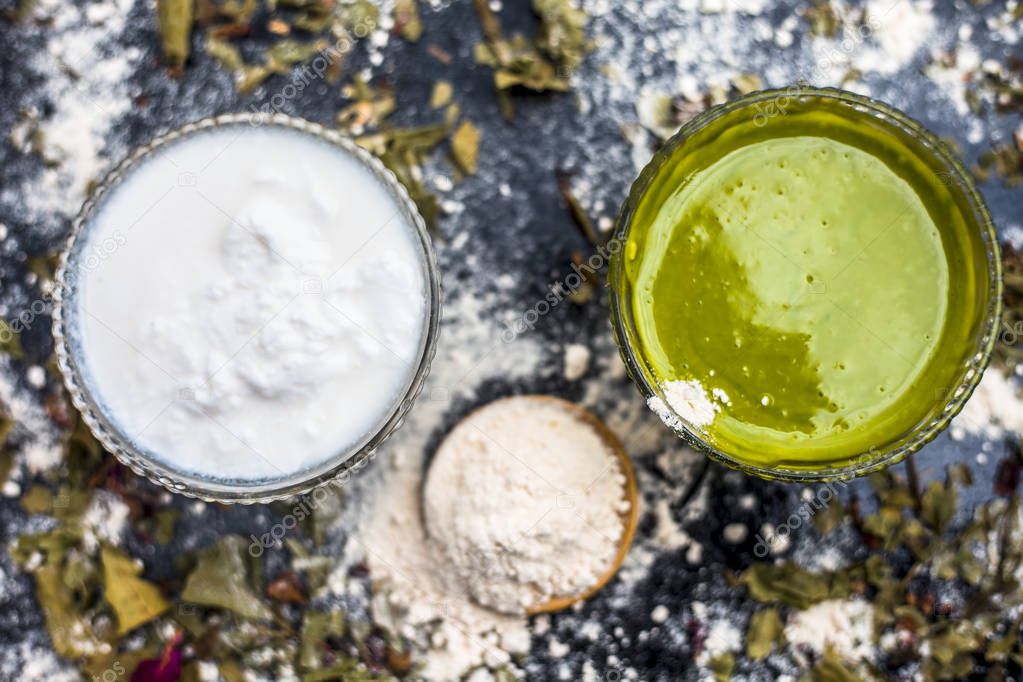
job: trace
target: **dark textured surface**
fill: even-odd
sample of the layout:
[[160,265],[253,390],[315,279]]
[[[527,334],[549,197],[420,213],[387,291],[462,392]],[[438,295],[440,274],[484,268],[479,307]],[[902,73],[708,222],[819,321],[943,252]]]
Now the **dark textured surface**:
[[[436,79],[452,80],[465,114],[483,128],[482,172],[462,189],[465,212],[442,221],[441,232],[451,235],[455,224],[469,227],[470,239],[487,247],[479,250],[480,264],[473,268],[441,252],[446,286],[451,289],[482,272],[516,274],[516,293],[525,309],[546,292],[549,282],[568,273],[573,252],[588,249],[559,198],[554,170],[599,162],[604,148],[613,149],[606,175],[614,179],[599,192],[617,204],[624,197],[634,169],[614,166],[627,146],[611,118],[580,114],[571,95],[516,97],[517,115],[512,123],[501,121],[489,70],[475,67],[471,56],[479,25],[469,2],[457,2],[439,12],[424,12],[425,38],[418,45],[392,40],[382,72],[397,88],[399,124],[427,123],[439,116],[424,105]],[[799,487],[761,482],[710,464],[706,482],[711,502],[704,517],[686,529],[705,549],[701,566],[687,565],[678,552],[661,554],[624,609],[600,595],[583,606],[581,613],[555,617],[549,635],[536,636],[527,669],[532,679],[553,679],[563,665],[571,679],[577,679],[586,660],[612,680],[616,671],[633,668],[641,679],[696,678],[692,643],[671,633],[687,621],[651,629],[650,610],[662,603],[679,612],[691,601],[713,602],[735,612],[740,629],[751,606],[725,582],[726,571],[741,569],[753,561],[754,531],[766,520],[783,520],[798,504]],[[178,125],[214,114],[244,110],[267,103],[284,81],[277,76],[251,98],[235,94],[230,77],[203,54],[198,32],[194,38],[195,55],[182,80],[171,80],[160,67],[150,6],[142,2],[134,7],[132,25],[125,40],[145,51],[141,69],[132,77],[134,107],[117,128],[132,147]],[[42,84],[25,62],[41,47],[37,36],[0,20],[0,134],[0,183],[10,188],[39,170],[38,158],[14,152],[6,140],[25,97]],[[169,572],[174,554],[212,542],[224,532],[261,533],[275,516],[269,507],[210,508],[200,517],[185,515],[173,548],[154,548],[129,537],[128,544],[156,578]],[[932,99],[934,90],[922,76],[912,76],[910,81],[879,83],[877,90],[942,135],[956,137],[971,161],[982,146],[969,145],[951,108]],[[0,220],[12,233],[0,255],[0,288],[22,280],[25,257],[54,247],[60,237],[42,238],[15,205],[0,205]],[[0,643],[45,642],[42,618],[31,594],[31,579],[21,576],[0,597]],[[544,320],[535,333],[555,343],[582,341],[609,334],[603,301],[582,307],[562,305]],[[967,461],[978,470],[974,496],[985,497],[1000,451],[994,451],[985,466],[976,466],[977,441],[954,442],[944,434],[916,458],[923,477],[937,476],[947,462]],[[337,87],[320,82],[288,102],[285,112],[330,125],[344,100]],[[499,381],[480,392],[475,403],[514,391],[553,392],[574,400],[581,397],[581,386],[550,376],[509,386]],[[1018,219],[1021,193],[990,183],[983,188],[999,225]],[[52,348],[46,324],[39,324],[24,336],[29,363],[44,363]],[[5,545],[26,521],[16,499],[3,498],[0,507]],[[525,3],[509,2],[502,16],[507,28],[532,32],[534,20]],[[579,621],[597,618],[605,633],[623,632],[592,642],[573,630]],[[740,545],[727,545],[720,540],[725,524],[743,522],[753,531]],[[553,634],[572,645],[572,653],[557,661],[548,654],[548,638]],[[425,55],[426,44],[437,44],[456,57],[448,67]],[[770,679],[782,672],[768,665],[736,670],[757,679]],[[943,3],[937,12],[947,25],[963,21],[967,16]],[[501,197],[496,188],[505,181],[522,190],[511,197]],[[995,120],[1004,133],[1018,124],[1018,116]],[[749,492],[757,499],[752,509],[743,509],[738,499]],[[665,479],[651,462],[640,463],[651,477]],[[653,518],[641,521],[641,534],[652,532]],[[746,71],[762,71],[766,63],[743,65]],[[176,497],[171,504],[185,509],[192,502]],[[789,5],[783,3],[772,14],[784,15]],[[352,65],[358,67],[366,56],[357,54]],[[860,552],[853,542],[846,545],[848,553]],[[773,51],[764,49],[760,59],[770,59]],[[276,551],[270,561],[284,561]]]

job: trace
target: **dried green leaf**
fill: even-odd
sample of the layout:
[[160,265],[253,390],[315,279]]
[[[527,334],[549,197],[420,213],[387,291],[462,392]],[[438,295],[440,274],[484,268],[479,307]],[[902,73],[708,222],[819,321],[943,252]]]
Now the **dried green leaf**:
[[245,63],[238,49],[227,41],[210,36],[207,42],[207,53],[219,62],[222,66],[230,71],[235,72],[242,71],[245,67]]
[[299,664],[304,670],[312,670],[323,666],[325,650],[324,642],[330,637],[343,637],[346,632],[345,616],[341,611],[325,612],[307,611],[304,616],[301,637]]
[[180,69],[187,60],[190,52],[191,33],[194,20],[194,0],[157,0],[158,19],[164,57],[169,66],[175,69]]
[[222,537],[218,543],[200,553],[197,564],[188,577],[180,599],[185,602],[229,610],[243,617],[258,620],[270,620],[274,618],[274,613],[261,597],[262,590],[253,588],[253,572],[246,559],[248,544],[244,538],[234,535]]
[[267,50],[267,66],[276,73],[285,73],[292,67],[298,64],[310,61],[323,51],[328,45],[325,40],[306,41],[290,40],[280,40]]
[[533,8],[540,18],[541,24],[536,38],[538,47],[563,68],[573,70],[579,65],[589,49],[585,33],[587,18],[586,13],[575,5],[572,0],[533,0]]
[[95,636],[91,622],[75,595],[74,590],[67,585],[61,568],[54,564],[47,564],[35,570],[36,593],[51,639],[54,651],[59,655],[72,659],[87,657],[102,649],[106,644]]
[[829,583],[823,576],[809,572],[794,564],[755,564],[745,571],[738,582],[747,586],[751,597],[760,603],[769,603],[780,602],[800,609],[804,609],[829,597]]
[[841,17],[836,9],[829,0],[812,0],[812,6],[803,10],[803,16],[809,23],[809,30],[812,35],[833,38],[837,35],[842,23]]
[[783,641],[784,626],[777,608],[771,608],[756,612],[750,618],[747,636],[747,656],[754,660],[760,660],[764,658],[778,645]]
[[20,501],[21,505],[26,512],[30,514],[48,514],[52,512],[53,508],[53,495],[50,489],[42,485],[37,484],[30,487],[22,496]]
[[734,76],[731,80],[732,87],[743,95],[762,89],[762,81],[759,75],[752,73],[745,73]]
[[921,520],[936,532],[943,533],[954,516],[957,508],[957,492],[954,484],[932,481],[927,487],[922,497]]
[[824,652],[820,660],[810,673],[810,679],[814,682],[861,682],[863,678],[846,666],[838,654],[833,649],[827,648]]
[[139,626],[152,620],[166,611],[171,606],[156,586],[140,577],[143,568],[132,559],[114,547],[104,546],[101,550],[101,559],[104,577],[104,597],[113,609],[118,621],[118,634],[123,635]]
[[440,80],[435,83],[432,91],[430,103],[431,108],[438,109],[446,106],[451,102],[453,94],[453,87],[451,83],[444,80]]
[[716,682],[728,682],[731,680],[735,665],[735,656],[730,652],[726,652],[716,656],[709,661],[708,666],[712,672]]
[[460,169],[467,174],[471,175],[477,173],[478,165],[479,146],[481,137],[480,131],[471,121],[464,121],[451,138],[453,156]]
[[24,351],[20,339],[20,334],[6,321],[0,318],[0,354],[5,354],[19,360],[24,358]]
[[417,42],[422,35],[423,29],[419,14],[417,0],[395,0],[394,11],[395,30],[406,40],[410,42]]

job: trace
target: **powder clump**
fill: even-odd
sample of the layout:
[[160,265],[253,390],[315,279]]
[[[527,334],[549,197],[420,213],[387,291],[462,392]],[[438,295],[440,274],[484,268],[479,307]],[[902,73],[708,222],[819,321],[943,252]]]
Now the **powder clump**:
[[471,597],[480,604],[505,613],[521,614],[554,598],[582,594],[595,585],[613,565],[624,531],[623,514],[630,508],[625,492],[626,478],[614,451],[595,428],[558,401],[533,397],[519,397],[494,402],[465,418],[439,446],[424,489],[425,523],[436,550],[446,558]]

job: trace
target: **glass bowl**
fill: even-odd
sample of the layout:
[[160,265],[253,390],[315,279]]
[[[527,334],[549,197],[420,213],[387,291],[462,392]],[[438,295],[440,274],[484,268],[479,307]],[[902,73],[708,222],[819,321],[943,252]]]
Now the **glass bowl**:
[[[246,504],[263,503],[306,492],[329,483],[342,483],[372,460],[378,448],[401,423],[421,390],[435,353],[441,306],[440,278],[432,245],[423,219],[406,189],[378,159],[338,132],[304,120],[279,114],[239,113],[204,119],[160,136],[132,153],[106,176],[91,194],[76,217],[59,261],[54,296],[53,331],[58,366],[75,407],[80,411],[87,426],[108,452],[136,473],[176,493],[209,501]],[[104,410],[84,378],[80,349],[75,337],[77,311],[74,304],[79,288],[79,273],[89,264],[82,234],[89,229],[93,217],[106,196],[131,172],[158,149],[178,139],[209,129],[231,126],[278,126],[319,138],[353,156],[374,174],[394,201],[404,219],[414,228],[426,273],[426,312],[423,331],[415,367],[399,399],[380,417],[371,433],[354,446],[339,452],[313,467],[280,478],[251,481],[219,481],[192,473],[179,471],[139,447]]]
[[[615,340],[632,381],[650,402],[663,403],[666,411],[660,416],[677,435],[714,460],[745,473],[765,478],[795,482],[821,482],[863,475],[897,463],[935,438],[962,408],[982,377],[998,334],[1002,303],[1002,270],[997,235],[984,201],[966,170],[947,145],[913,119],[880,101],[837,89],[794,86],[788,88],[756,92],[713,108],[688,121],[655,155],[632,186],[607,250],[611,253],[609,273],[611,320]],[[669,175],[685,156],[722,140],[737,140],[737,131],[763,127],[770,118],[823,110],[861,120],[872,129],[893,137],[911,151],[950,193],[977,243],[978,270],[987,284],[977,292],[977,308],[984,312],[970,329],[973,344],[963,353],[957,379],[935,394],[926,415],[898,438],[881,443],[837,463],[769,466],[748,462],[716,445],[669,406],[649,360],[644,357],[632,306],[632,287],[623,265],[630,247],[637,244],[628,240],[640,202],[652,195],[661,203],[674,188],[669,184],[657,185],[659,178]]]

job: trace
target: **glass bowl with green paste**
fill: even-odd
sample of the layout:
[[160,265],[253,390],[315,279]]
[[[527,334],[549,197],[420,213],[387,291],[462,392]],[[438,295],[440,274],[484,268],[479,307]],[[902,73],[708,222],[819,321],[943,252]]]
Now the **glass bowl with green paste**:
[[754,93],[708,111],[687,123],[655,156],[633,185],[615,230],[609,276],[613,329],[627,368],[654,411],[683,438],[725,464],[765,478],[806,481],[853,477],[896,463],[937,436],[964,405],[986,368],[997,333],[1001,310],[1001,270],[997,236],[982,198],[951,150],[917,122],[883,103],[840,90],[797,87]]

